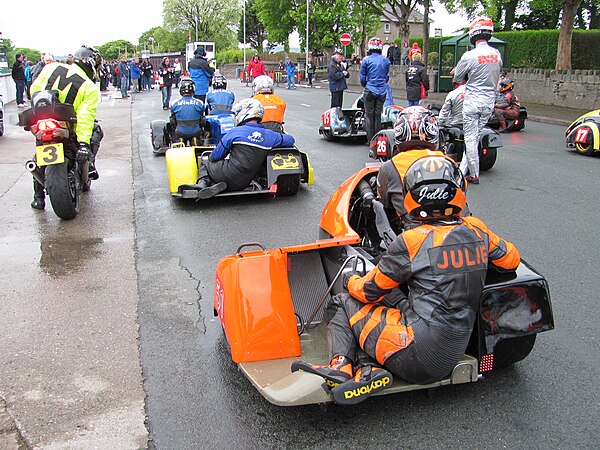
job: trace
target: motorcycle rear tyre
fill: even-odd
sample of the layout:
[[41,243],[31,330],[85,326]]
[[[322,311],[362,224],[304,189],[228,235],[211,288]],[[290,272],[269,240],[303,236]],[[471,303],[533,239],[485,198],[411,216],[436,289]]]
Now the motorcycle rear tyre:
[[489,147],[488,150],[487,155],[480,155],[479,160],[479,165],[480,171],[486,171],[491,169],[494,165],[496,161],[497,157],[497,149],[494,147]]
[[68,171],[68,160],[63,163],[46,166],[46,181],[45,186],[49,196],[52,207],[56,215],[64,220],[70,220],[76,217],[79,210],[79,191],[77,188],[77,182],[74,171]]
[[292,174],[288,175],[280,175],[277,180],[277,185],[278,187],[277,192],[277,196],[291,196],[296,195],[299,189],[300,183],[300,174]]
[[537,334],[523,336],[505,339],[502,340],[497,343],[494,349],[494,368],[501,368],[510,366],[524,359],[529,355],[533,348],[535,343]]
[[330,130],[323,130],[322,133],[323,138],[327,141],[333,141],[334,139],[333,132]]

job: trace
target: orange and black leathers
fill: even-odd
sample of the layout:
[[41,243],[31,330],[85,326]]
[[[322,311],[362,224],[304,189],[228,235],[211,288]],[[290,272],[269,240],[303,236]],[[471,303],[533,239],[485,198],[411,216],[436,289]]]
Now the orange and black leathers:
[[284,122],[284,116],[286,108],[285,100],[275,94],[264,94],[260,93],[253,96],[253,98],[259,101],[263,106],[264,110],[264,114],[261,122],[265,128],[271,129],[274,131],[282,132],[282,125]]
[[403,185],[404,177],[408,168],[416,161],[422,157],[435,156],[446,157],[443,153],[439,151],[420,148],[416,148],[410,150],[398,152],[393,158],[382,165],[377,178],[378,190],[378,195],[385,208],[393,208],[401,218],[403,229],[407,229],[412,228],[418,224],[411,216],[407,214],[404,204]]
[[[392,243],[376,267],[363,277],[351,276],[348,283],[349,295],[336,296],[330,304],[329,343],[331,356],[344,355],[351,359],[356,358],[358,346],[396,376],[412,383],[423,384],[437,381],[448,375],[464,354],[476,319],[489,262],[498,270],[508,271],[516,269],[520,260],[519,252],[514,245],[498,237],[479,218],[467,217],[455,221],[424,224],[403,233]],[[404,297],[399,288],[400,283],[408,286],[408,297]],[[386,304],[396,304],[395,308],[382,306],[381,301]]]
[[506,120],[514,120],[519,117],[520,109],[520,103],[517,97],[513,93],[511,89],[502,93],[498,92],[496,95],[496,101],[493,113],[500,123],[502,131],[507,128]]

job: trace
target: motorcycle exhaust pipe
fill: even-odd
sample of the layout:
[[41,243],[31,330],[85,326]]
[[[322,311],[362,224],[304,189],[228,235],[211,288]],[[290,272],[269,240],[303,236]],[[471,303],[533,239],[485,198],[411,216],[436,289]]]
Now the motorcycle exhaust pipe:
[[43,172],[42,171],[33,160],[28,160],[25,165],[26,170],[30,172],[34,178],[39,183],[43,186],[45,185],[45,176]]

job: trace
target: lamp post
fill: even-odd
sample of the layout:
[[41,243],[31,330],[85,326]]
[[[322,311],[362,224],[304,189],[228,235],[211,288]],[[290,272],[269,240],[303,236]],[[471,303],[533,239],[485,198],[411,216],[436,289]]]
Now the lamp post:
[[154,48],[154,44],[155,38],[152,36],[150,36],[149,39],[151,41],[152,47],[152,52],[154,55],[155,51]]
[[243,69],[245,72],[246,68],[246,0],[244,0],[243,3]]
[[305,78],[308,79],[308,70],[309,48],[309,0],[307,0],[306,3],[306,34],[305,51],[306,55],[305,66]]

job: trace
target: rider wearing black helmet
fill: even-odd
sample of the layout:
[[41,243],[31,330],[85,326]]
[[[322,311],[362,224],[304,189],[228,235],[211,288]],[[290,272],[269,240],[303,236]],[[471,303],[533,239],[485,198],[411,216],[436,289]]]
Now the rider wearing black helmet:
[[199,145],[202,138],[202,127],[204,123],[204,105],[202,101],[194,97],[195,85],[191,78],[183,78],[180,82],[179,91],[182,97],[171,105],[170,123],[174,133],[175,140],[179,140],[183,142],[189,142],[193,145]]
[[[418,226],[403,233],[395,239],[375,268],[363,276],[349,271],[344,277],[344,285],[349,293],[335,296],[329,304],[328,344],[331,362],[324,366],[299,361],[292,364],[292,371],[302,370],[325,378],[335,401],[340,404],[355,404],[392,385],[392,376],[412,383],[425,384],[436,382],[448,375],[465,353],[477,315],[489,263],[498,270],[509,271],[516,269],[521,257],[515,246],[496,235],[480,220],[472,216],[461,218],[460,214],[465,205],[465,179],[453,160],[437,156],[425,156],[415,161],[407,170],[403,181],[405,210],[417,220]],[[400,284],[408,287],[408,296],[399,288]]]
[[[89,159],[89,179],[98,179],[98,173],[95,167],[95,160],[102,134],[100,127],[95,121],[99,96],[98,88],[95,83],[96,73],[101,63],[100,53],[93,47],[82,46],[73,56],[74,64],[55,63],[46,65],[32,84],[30,90],[32,97],[37,92],[43,90],[57,90],[59,102],[72,104],[76,113],[77,121],[75,128],[76,139],[77,155],[79,159]],[[34,199],[30,206],[36,209],[45,209],[45,198],[44,187],[34,180]]]
[[225,77],[216,71],[213,80],[212,89],[207,94],[206,98],[207,108],[210,114],[217,114],[230,113],[230,112],[235,101],[235,95],[231,90],[227,89],[227,81]]

